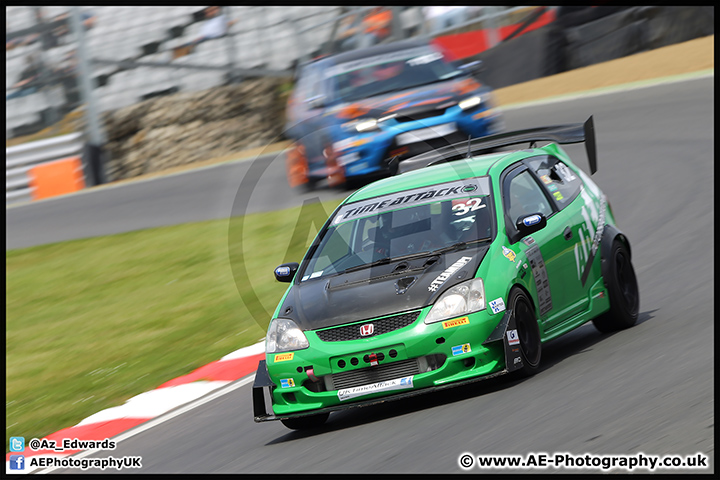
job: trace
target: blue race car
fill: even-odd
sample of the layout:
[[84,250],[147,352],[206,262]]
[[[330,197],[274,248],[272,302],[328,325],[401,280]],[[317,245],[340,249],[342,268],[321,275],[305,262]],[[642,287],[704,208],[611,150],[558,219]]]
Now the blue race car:
[[438,48],[424,40],[412,40],[357,50],[319,59],[302,67],[287,109],[286,136],[296,141],[287,158],[287,176],[291,186],[304,185],[310,189],[326,178],[330,186],[341,185],[353,179],[396,174],[400,162],[415,155],[453,143],[500,132],[505,128],[502,116],[493,101],[491,89],[474,78],[480,69],[479,61],[457,67]]

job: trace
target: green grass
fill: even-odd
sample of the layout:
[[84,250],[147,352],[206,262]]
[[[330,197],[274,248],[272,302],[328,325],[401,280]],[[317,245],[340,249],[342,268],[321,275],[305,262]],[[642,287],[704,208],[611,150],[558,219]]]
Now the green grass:
[[[272,312],[288,285],[275,282],[272,269],[288,259],[300,261],[308,242],[291,242],[291,238],[312,239],[317,230],[302,220],[298,223],[301,208],[222,220],[144,230],[117,235],[59,243],[6,252],[6,448],[9,435],[39,438],[75,424],[87,417],[198,368],[263,337]],[[235,276],[244,269],[248,277],[236,285]],[[335,200],[322,206],[329,214],[339,202]],[[241,232],[243,241],[241,251],[236,240]],[[294,228],[304,229],[303,234],[293,236]]]

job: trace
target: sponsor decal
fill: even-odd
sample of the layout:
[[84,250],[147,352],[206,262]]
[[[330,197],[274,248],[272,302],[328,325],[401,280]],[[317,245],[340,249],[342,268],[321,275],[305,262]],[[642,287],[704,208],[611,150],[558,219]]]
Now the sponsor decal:
[[506,333],[509,345],[517,345],[520,343],[517,331],[516,329],[511,329],[513,330],[508,330]]
[[391,391],[404,389],[413,388],[413,376],[409,376],[391,380],[345,389],[338,390],[338,397],[340,401],[344,401],[361,396],[374,393]]
[[533,237],[529,236],[522,239],[523,243],[528,246],[532,246],[535,242]]
[[373,334],[374,332],[374,324],[365,324],[360,327],[360,335],[363,336],[368,336]]
[[446,329],[469,324],[469,318],[467,317],[463,317],[458,319],[448,320],[443,322],[442,321],[443,329]]
[[561,192],[557,191],[553,193],[553,197],[554,196],[556,200],[560,201],[564,199],[564,198]]
[[465,344],[452,347],[451,349],[453,356],[456,356],[462,354],[471,352],[471,347],[469,343]]
[[343,205],[333,221],[334,225],[346,221],[374,215],[401,208],[433,203],[439,200],[445,200],[461,198],[468,195],[462,190],[471,185],[475,187],[478,195],[490,195],[489,177],[480,177],[475,179],[449,182],[404,191]]
[[523,219],[523,224],[527,227],[537,224],[541,221],[541,217],[538,215],[532,215]]
[[281,276],[286,276],[290,275],[290,267],[285,267],[287,266],[283,267],[277,267],[275,271],[276,275]]
[[294,357],[294,352],[290,352],[288,353],[276,354],[274,358],[274,362],[280,362],[292,360]]
[[282,389],[283,388],[287,388],[294,387],[295,385],[294,380],[291,378],[287,378],[289,379],[282,379],[280,380]]
[[494,315],[495,314],[500,313],[506,309],[504,302],[502,298],[499,298],[489,302],[489,305]]
[[549,177],[548,175],[543,175],[542,174],[541,179],[544,183],[548,185],[552,183],[552,181]]
[[600,198],[599,210],[586,191],[582,188],[581,194],[586,204],[580,209],[585,222],[578,230],[579,237],[579,241],[574,248],[578,278],[584,286],[599,245],[605,225],[606,205],[606,198],[603,194]]
[[449,267],[437,277],[433,280],[428,288],[429,292],[433,292],[437,291],[440,286],[456,272],[472,260],[472,257],[463,256]]
[[525,253],[531,267],[538,295],[539,312],[541,316],[548,312],[552,307],[552,300],[546,268],[543,258],[538,245],[533,241]]
[[547,187],[550,192],[553,192],[558,191],[558,187],[557,186],[553,184],[549,184],[548,187]]
[[425,47],[415,48],[364,58],[354,61],[342,63],[326,70],[325,76],[330,77],[352,71],[358,69],[385,63],[410,59],[417,57],[423,56],[433,51]]
[[407,60],[406,63],[411,66],[421,65],[435,61],[443,58],[442,54],[438,52],[434,52],[429,54],[420,56]]
[[502,246],[503,254],[506,258],[512,262],[516,261],[515,260],[516,254],[505,246]]

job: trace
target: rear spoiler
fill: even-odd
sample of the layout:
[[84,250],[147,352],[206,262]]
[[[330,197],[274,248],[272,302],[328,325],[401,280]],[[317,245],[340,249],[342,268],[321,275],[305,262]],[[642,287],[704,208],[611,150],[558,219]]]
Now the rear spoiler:
[[581,123],[537,128],[501,133],[460,142],[412,157],[398,164],[398,173],[403,173],[429,166],[469,157],[474,154],[490,153],[491,149],[529,142],[531,146],[536,142],[547,141],[562,144],[585,143],[591,174],[597,172],[597,164],[596,147],[593,118],[591,115],[585,123]]

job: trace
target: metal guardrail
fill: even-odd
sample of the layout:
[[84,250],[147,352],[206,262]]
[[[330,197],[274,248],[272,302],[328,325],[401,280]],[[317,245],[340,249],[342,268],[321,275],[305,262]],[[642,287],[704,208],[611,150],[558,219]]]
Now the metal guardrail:
[[81,156],[84,148],[85,143],[82,132],[78,132],[67,135],[23,144],[6,148],[6,205],[34,200],[33,194],[34,190],[29,173],[31,169],[39,165],[70,157]]

